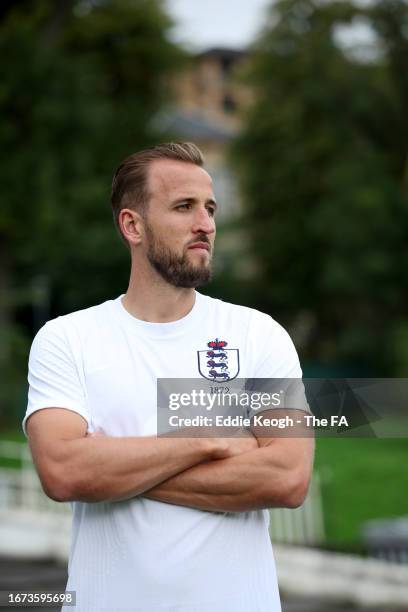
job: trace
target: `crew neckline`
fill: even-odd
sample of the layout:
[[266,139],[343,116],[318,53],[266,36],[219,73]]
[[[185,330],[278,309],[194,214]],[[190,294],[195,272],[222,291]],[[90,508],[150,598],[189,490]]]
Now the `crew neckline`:
[[166,322],[149,322],[139,319],[127,311],[122,302],[123,294],[114,300],[112,300],[112,305],[122,321],[126,326],[143,335],[156,338],[166,338],[183,334],[199,323],[203,316],[203,312],[205,305],[205,296],[195,290],[195,300],[193,306],[189,312],[181,318],[174,321]]

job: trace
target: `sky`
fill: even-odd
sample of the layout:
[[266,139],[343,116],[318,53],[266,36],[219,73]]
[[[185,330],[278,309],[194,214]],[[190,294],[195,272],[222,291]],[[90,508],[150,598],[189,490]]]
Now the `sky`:
[[249,44],[254,38],[262,25],[266,8],[271,4],[271,0],[165,0],[165,4],[170,15],[179,25],[173,30],[173,36],[176,41],[182,43],[189,49],[199,51],[212,46],[222,46],[236,48],[242,48]]
[[[164,0],[168,12],[176,23],[172,33],[172,38],[192,52],[199,51],[215,46],[220,46],[234,48],[243,48],[253,41],[264,24],[267,10],[273,4],[273,0]],[[378,56],[377,40],[371,28],[362,20],[356,19],[353,26],[339,26],[334,33],[335,39],[345,52],[362,61],[368,61]],[[356,4],[367,5],[372,0],[355,0]]]

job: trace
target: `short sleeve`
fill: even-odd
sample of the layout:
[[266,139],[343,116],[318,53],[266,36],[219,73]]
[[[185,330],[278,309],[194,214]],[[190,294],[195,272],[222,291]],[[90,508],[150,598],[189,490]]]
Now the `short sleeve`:
[[302,378],[302,372],[297,352],[293,343],[287,331],[279,324],[270,317],[265,315],[262,327],[263,333],[263,349],[259,354],[258,362],[256,368],[255,376],[261,378]]
[[281,407],[294,408],[310,412],[302,379],[302,371],[296,349],[287,331],[279,324],[269,316],[262,313],[257,312],[253,322],[252,336],[257,339],[257,359],[254,370],[254,377],[248,386],[252,392],[263,393],[280,398],[279,403],[273,406],[277,408]]
[[58,318],[44,325],[37,334],[33,341],[30,352],[28,371],[28,381],[29,385],[27,410],[22,425],[26,435],[26,424],[28,417],[38,410],[46,408],[64,408],[79,413],[89,424],[90,420],[87,408],[86,395],[79,376],[78,367],[74,358],[73,349],[68,340],[66,331]]

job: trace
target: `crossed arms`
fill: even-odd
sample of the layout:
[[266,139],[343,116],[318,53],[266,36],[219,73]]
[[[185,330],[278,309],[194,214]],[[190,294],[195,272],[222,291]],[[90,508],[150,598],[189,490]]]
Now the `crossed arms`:
[[[58,501],[118,501],[142,495],[158,501],[212,511],[242,511],[273,507],[297,507],[303,502],[308,488],[313,465],[314,442],[311,437],[259,437],[257,431],[242,432],[236,437],[181,438],[139,437],[117,438],[105,436],[87,436],[87,422],[77,413],[62,408],[50,408],[37,411],[27,420],[27,431],[34,461],[46,495]],[[304,436],[304,432],[299,431],[299,436]]]

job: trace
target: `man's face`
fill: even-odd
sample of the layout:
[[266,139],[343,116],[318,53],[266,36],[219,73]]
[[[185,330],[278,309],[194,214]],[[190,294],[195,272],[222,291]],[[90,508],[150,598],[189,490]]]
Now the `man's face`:
[[146,257],[152,266],[166,282],[175,286],[188,288],[200,286],[211,279],[211,265],[215,234],[215,226],[214,215],[216,207],[211,178],[205,170],[195,164],[170,160],[157,160],[151,163],[148,173],[148,188],[150,195],[145,225],[146,239]]

